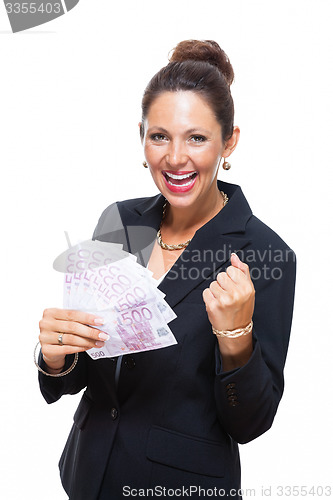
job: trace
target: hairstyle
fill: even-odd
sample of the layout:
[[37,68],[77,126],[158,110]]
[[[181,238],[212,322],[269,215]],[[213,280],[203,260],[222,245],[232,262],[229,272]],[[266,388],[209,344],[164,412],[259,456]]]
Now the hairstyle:
[[144,121],[154,100],[164,92],[191,91],[198,93],[209,104],[221,126],[223,143],[233,135],[234,105],[230,90],[230,86],[235,78],[232,66],[226,54],[214,40],[187,40],[179,43],[172,52],[169,64],[156,73],[150,81],[145,89],[142,101],[142,121],[140,131],[141,138],[144,138]]

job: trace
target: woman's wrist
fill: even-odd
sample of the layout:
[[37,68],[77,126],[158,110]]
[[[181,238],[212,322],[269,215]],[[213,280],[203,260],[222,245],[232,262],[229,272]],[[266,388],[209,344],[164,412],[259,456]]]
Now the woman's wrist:
[[61,373],[65,365],[65,358],[64,356],[61,360],[53,361],[49,360],[47,357],[43,356],[43,359],[46,365],[46,370],[51,374],[56,374]]
[[226,338],[218,337],[218,343],[223,365],[223,371],[229,371],[233,369],[242,367],[247,363],[251,356],[253,351],[253,347],[252,334],[236,338]]

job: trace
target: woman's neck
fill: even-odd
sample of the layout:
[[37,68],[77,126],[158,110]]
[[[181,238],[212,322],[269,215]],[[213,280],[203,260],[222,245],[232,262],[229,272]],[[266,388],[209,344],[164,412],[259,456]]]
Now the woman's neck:
[[214,217],[224,207],[224,200],[216,185],[216,190],[211,194],[213,195],[206,196],[205,200],[198,199],[195,204],[188,207],[176,207],[169,204],[167,208],[165,220],[163,222],[163,226],[167,226],[171,230],[178,233],[186,233],[190,231],[194,232]]

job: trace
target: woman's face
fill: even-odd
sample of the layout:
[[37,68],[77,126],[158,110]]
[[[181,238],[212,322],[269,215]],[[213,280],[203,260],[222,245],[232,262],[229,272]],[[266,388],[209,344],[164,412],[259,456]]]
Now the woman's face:
[[143,139],[144,153],[155,184],[172,206],[184,207],[207,200],[207,196],[213,195],[216,199],[216,182],[219,163],[224,150],[221,127],[217,120],[210,106],[197,94],[191,91],[179,91],[177,92],[165,92],[155,99],[150,108],[144,124],[145,134]]

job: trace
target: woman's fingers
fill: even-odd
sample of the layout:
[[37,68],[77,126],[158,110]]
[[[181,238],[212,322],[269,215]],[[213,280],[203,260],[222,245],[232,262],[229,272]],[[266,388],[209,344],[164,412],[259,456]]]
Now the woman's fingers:
[[230,285],[230,283],[228,288],[222,288],[218,282],[214,280],[211,284],[208,290],[211,292],[212,297],[208,297],[209,301],[208,306],[211,310],[213,306],[215,311],[222,310],[226,311],[226,309],[235,308],[239,303],[241,296],[239,291],[234,284]]
[[54,332],[47,330],[49,331],[42,331],[40,334],[40,340],[41,344],[47,344],[54,345],[62,347],[62,345],[67,345],[86,348],[87,349],[94,347],[101,347],[104,345],[104,341],[108,339],[108,335],[102,332],[95,334],[95,338],[90,338],[74,334],[62,332],[62,344],[59,343],[59,332],[55,331]]
[[43,317],[39,324],[41,333],[46,332],[51,332],[66,333],[98,341],[99,340],[108,340],[108,335],[96,328],[87,325],[99,323],[100,326],[104,322],[102,318],[99,318],[94,315],[80,311],[55,309],[46,309],[44,312]]
[[82,311],[65,309],[49,308],[44,311],[43,317],[49,318],[53,318],[59,320],[77,322],[88,325],[100,325],[104,324],[103,318],[98,317],[92,314],[83,312]]
[[[50,360],[51,363],[56,362],[68,354],[72,354],[78,352],[82,352],[95,347],[103,347],[105,342],[109,337],[105,332],[98,330],[97,325],[103,324],[104,320],[92,314],[80,311],[51,308],[45,310],[42,319],[39,324],[40,330],[39,340],[41,344],[43,356],[45,360]],[[61,334],[61,343],[59,343],[59,334]],[[95,328],[87,325],[96,325],[96,329]]]
[[218,284],[223,290],[227,291],[231,291],[234,287],[234,282],[228,274],[227,272],[220,272],[217,276],[216,281],[212,283],[218,283]]
[[211,306],[211,305],[215,299],[214,295],[213,294],[210,289],[211,288],[207,288],[203,290],[202,296],[207,308]]
[[84,324],[73,321],[56,320],[49,318],[44,319],[40,322],[41,332],[54,332],[73,335],[93,340],[101,340],[100,334],[103,334],[99,329],[88,326]]
[[230,259],[232,266],[236,269],[238,269],[249,278],[250,278],[250,274],[249,267],[246,263],[242,262],[236,253],[232,253]]

